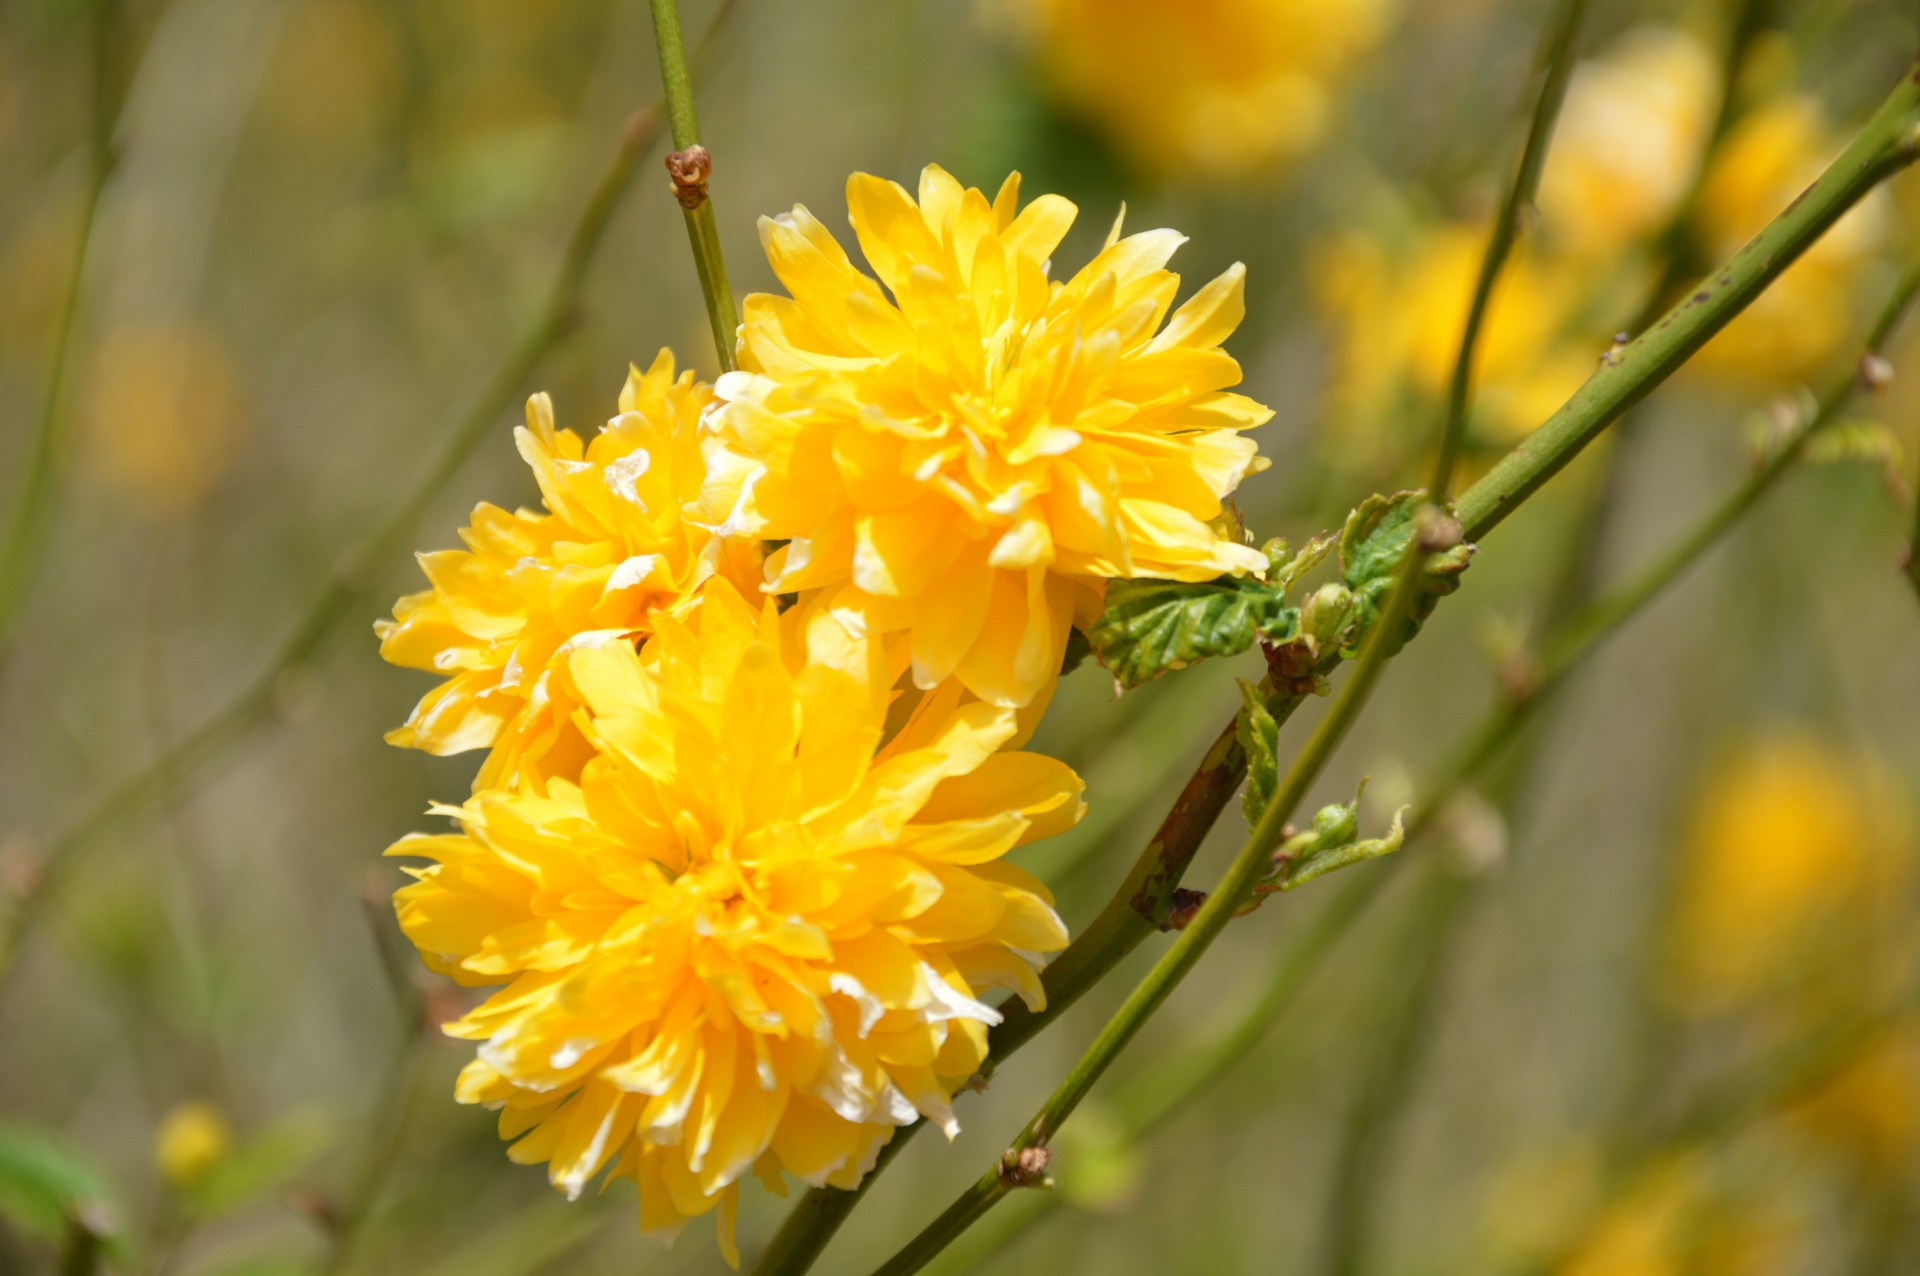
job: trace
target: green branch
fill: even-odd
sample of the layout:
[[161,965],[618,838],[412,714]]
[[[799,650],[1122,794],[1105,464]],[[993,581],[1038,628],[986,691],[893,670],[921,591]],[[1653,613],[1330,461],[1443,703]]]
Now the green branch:
[[736,367],[735,348],[738,323],[707,185],[711,170],[711,154],[700,144],[691,79],[683,42],[677,0],[649,0],[674,151],[666,160],[677,198],[683,208],[690,243],[711,326],[721,369],[730,372]]
[[1544,58],[1545,74],[1518,165],[1496,216],[1484,254],[1451,375],[1439,445],[1428,490],[1434,502],[1445,504],[1466,433],[1475,360],[1480,336],[1499,279],[1517,242],[1522,217],[1535,199],[1546,158],[1574,64],[1573,53],[1587,0],[1563,0],[1560,15],[1551,32]]
[[99,209],[119,159],[114,140],[119,111],[114,73],[116,0],[95,0],[93,7],[92,111],[87,185],[82,197],[74,252],[57,313],[40,412],[20,465],[20,479],[0,547],[0,658],[4,658],[28,592],[44,554],[48,521],[56,504],[59,464],[64,450],[74,338]]
[[1600,368],[1569,401],[1460,498],[1457,511],[1469,540],[1481,539],[1620,416],[1687,361],[1873,188],[1913,162],[1920,145],[1920,67],[1913,68],[1841,155],[1794,203],[1650,328],[1620,350],[1607,354]]

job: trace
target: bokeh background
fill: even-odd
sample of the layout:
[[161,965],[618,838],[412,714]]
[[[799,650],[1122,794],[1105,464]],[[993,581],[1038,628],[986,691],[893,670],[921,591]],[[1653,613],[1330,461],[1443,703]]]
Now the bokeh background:
[[[658,87],[646,7],[632,0],[8,0],[0,16],[0,495],[12,502],[47,388],[103,108],[119,152],[88,246],[45,560],[0,663],[0,875],[16,949],[0,986],[0,1271],[56,1271],[76,1201],[119,1271],[175,1274],[705,1272],[721,1265],[704,1226],[667,1251],[640,1237],[623,1192],[569,1204],[502,1154],[490,1115],[450,1101],[461,1052],[436,1038],[457,997],[401,953],[385,898],[402,878],[377,852],[469,782],[471,759],[436,760],[380,742],[426,684],[377,660],[369,624],[415,582],[406,550],[445,546],[471,504],[533,499],[509,437],[525,393],[544,387],[576,429],[608,417],[627,365],[668,344],[711,376],[705,319],[657,137],[632,129]],[[1022,1198],[942,1270],[1252,1272],[1852,1273],[1920,1271],[1920,1026],[1915,781],[1920,778],[1920,607],[1902,574],[1920,410],[1920,340],[1890,349],[1895,382],[1575,679],[1426,847],[1357,870],[1395,879],[1240,1060],[1142,1132],[1204,1047],[1243,1021],[1344,882],[1331,878],[1235,924],[1057,1146],[1055,1194]],[[1117,214],[1192,236],[1176,263],[1195,282],[1247,261],[1249,319],[1230,345],[1276,417],[1260,434],[1274,467],[1242,489],[1251,527],[1299,541],[1375,490],[1419,482],[1487,221],[1518,148],[1548,6],[1540,0],[923,0],[737,0],[698,72],[715,207],[737,292],[771,287],[753,220],[801,201],[838,226],[850,171],[910,181],[926,161],[991,190],[1010,167],[1083,209],[1060,260],[1077,268]],[[1818,172],[1920,47],[1920,19],[1897,0],[1595,0],[1546,184],[1487,338],[1469,465],[1485,465],[1555,407],[1659,291],[1702,275]],[[1920,192],[1911,176],[1871,201],[1700,360],[1496,534],[1326,775],[1326,802],[1368,777],[1368,822],[1413,799],[1513,679],[1568,600],[1628,577],[1732,488],[1807,398],[1854,366],[1865,326],[1920,245]],[[1025,852],[1076,927],[1095,912],[1234,703],[1232,664],[1172,676],[1121,699],[1091,665],[1066,681],[1037,742],[1084,773],[1092,812],[1073,836]],[[917,1139],[820,1268],[859,1273],[890,1253],[992,1159],[1152,956],[1153,944],[962,1107],[959,1142]],[[647,142],[547,341],[538,327],[576,223],[625,138]],[[750,1192],[740,1231],[750,1262],[784,1207]],[[1232,811],[1190,879],[1209,881],[1242,831]],[[132,798],[122,784],[159,758],[178,762]],[[186,757],[171,748],[209,718],[221,728]],[[688,0],[692,39],[721,6]]]

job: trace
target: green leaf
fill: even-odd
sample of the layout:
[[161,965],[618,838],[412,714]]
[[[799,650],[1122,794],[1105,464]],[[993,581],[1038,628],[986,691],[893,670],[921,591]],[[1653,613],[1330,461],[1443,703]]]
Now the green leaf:
[[1286,874],[1281,884],[1281,890],[1291,890],[1318,877],[1347,866],[1387,855],[1400,849],[1404,839],[1404,818],[1407,807],[1395,812],[1388,834],[1380,838],[1353,841],[1344,845],[1318,851]]
[[11,1123],[0,1123],[0,1217],[19,1233],[58,1245],[66,1234],[72,1220],[85,1215],[91,1223],[108,1194],[105,1176],[69,1146],[52,1136]]
[[[1369,497],[1347,517],[1340,539],[1341,573],[1355,600],[1357,621],[1349,654],[1357,650],[1361,639],[1369,632],[1395,586],[1406,555],[1419,526],[1419,511],[1427,503],[1424,492],[1416,490]],[[1397,636],[1390,655],[1415,635],[1440,598],[1455,591],[1476,547],[1462,543],[1428,557],[1422,573],[1420,588],[1404,631]]]
[[1247,779],[1243,795],[1243,811],[1250,825],[1257,825],[1277,785],[1277,748],[1278,726],[1256,687],[1244,680],[1237,680],[1243,696],[1243,706],[1236,720],[1236,737],[1247,759]]
[[1239,654],[1260,638],[1280,640],[1291,636],[1297,625],[1297,613],[1286,606],[1283,590],[1249,577],[1229,577],[1207,582],[1181,582],[1153,579],[1111,581],[1104,611],[1086,633],[1095,655],[1125,689],[1137,687],[1167,671],[1180,669],[1205,658]]

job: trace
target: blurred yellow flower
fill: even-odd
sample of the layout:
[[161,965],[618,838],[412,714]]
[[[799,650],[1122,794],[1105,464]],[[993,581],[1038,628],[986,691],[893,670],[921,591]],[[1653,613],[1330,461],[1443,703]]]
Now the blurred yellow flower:
[[[1445,225],[1422,231],[1411,243],[1391,246],[1361,232],[1350,233],[1323,245],[1312,264],[1312,282],[1323,313],[1333,320],[1335,344],[1330,410],[1336,433],[1328,443],[1341,451],[1343,464],[1361,468],[1403,457],[1410,438],[1426,439],[1434,417],[1420,408],[1438,401],[1449,381],[1487,238],[1483,228]],[[1570,395],[1594,369],[1598,351],[1569,342],[1566,335],[1581,296],[1568,286],[1565,266],[1525,249],[1513,261],[1491,303],[1477,352],[1474,418],[1477,436],[1511,443],[1525,436]]]
[[1012,16],[1025,27],[1045,78],[1067,108],[1091,121],[1140,170],[1161,176],[1245,178],[1293,161],[1317,145],[1330,126],[1340,79],[1379,41],[1387,26],[1388,0],[1189,0],[1177,5],[1158,0],[1021,0]]
[[[1720,378],[1775,387],[1798,383],[1828,370],[1855,326],[1854,299],[1861,295],[1866,270],[1885,235],[1887,195],[1878,191],[1841,220],[1697,357],[1699,368]],[[1796,96],[1769,103],[1749,113],[1730,134],[1706,177],[1701,193],[1700,228],[1715,260],[1726,259],[1805,189],[1843,147],[1831,132],[1816,98]]]
[[1018,210],[1019,176],[1009,177],[993,201],[932,165],[922,173],[918,202],[899,185],[859,173],[846,188],[853,229],[879,282],[857,271],[834,237],[804,208],[759,223],[770,262],[792,297],[757,294],[745,299],[740,372],[722,378],[714,426],[721,441],[700,508],[720,534],[791,540],[767,562],[772,591],[825,590],[847,623],[877,633],[908,632],[914,682],[928,690],[952,676],[989,703],[1024,706],[1052,685],[1070,624],[1091,621],[1106,578],[1146,576],[1194,580],[1264,569],[1264,558],[1218,525],[1226,496],[1261,462],[1241,432],[1269,419],[1269,409],[1227,389],[1240,381],[1240,365],[1219,346],[1243,317],[1243,267],[1233,266],[1168,316],[1180,279],[1163,267],[1185,238],[1168,229],[1121,237],[1119,222],[1094,260],[1065,284],[1048,279],[1048,260],[1077,214],[1071,202],[1048,194]]
[[201,1181],[229,1155],[233,1145],[233,1132],[223,1112],[211,1102],[195,1100],[178,1104],[165,1115],[156,1133],[155,1160],[164,1178],[176,1190],[190,1189]]
[[555,426],[548,397],[535,395],[515,439],[540,488],[546,512],[478,506],[462,536],[468,548],[419,555],[432,589],[400,598],[392,620],[376,623],[383,657],[398,665],[444,673],[447,679],[422,699],[405,725],[388,734],[389,742],[441,754],[491,747],[474,787],[576,774],[588,750],[572,720],[576,700],[564,656],[578,647],[633,640],[650,632],[657,614],[691,605],[706,580],[720,573],[751,590],[759,581],[759,549],[750,541],[721,542],[682,517],[682,504],[697,495],[704,477],[698,421],[711,401],[711,388],[676,370],[672,354],[663,349],[645,374],[633,368],[619,398],[619,413],[588,441]]
[[1896,1183],[1910,1180],[1920,1169],[1920,1021],[1908,1018],[1893,1023],[1873,1037],[1838,1074],[1803,1098],[1793,1113],[1799,1125],[1819,1141],[1835,1149],[1873,1176]]
[[1001,857],[1018,844],[1071,827],[1082,811],[1080,780],[1057,760],[1000,750],[1017,729],[1014,711],[963,699],[956,684],[928,697],[878,752],[890,696],[886,681],[847,663],[841,626],[819,609],[748,600],[717,579],[687,616],[660,614],[649,642],[578,648],[569,658],[594,753],[577,785],[555,779],[545,793],[485,791],[454,810],[461,832],[401,840],[388,853],[433,859],[397,897],[401,926],[431,966],[464,983],[507,986],[446,1031],[482,1043],[456,1089],[461,1101],[499,1106],[513,1161],[548,1164],[550,1181],[573,1196],[603,1167],[638,1184],[642,1228],[663,1232],[716,1208],[728,1260],[739,1179],[751,1170],[780,1191],[780,1174],[851,1189],[895,1128],[925,1117],[954,1132],[950,1095],[979,1067],[996,1013],[978,998],[1002,986],[1039,1005],[1038,958],[1067,940],[1045,887]]
[[1878,985],[1895,972],[1871,958],[1885,955],[1891,917],[1906,865],[1895,820],[1867,762],[1806,733],[1778,732],[1748,741],[1706,782],[1690,815],[1664,937],[1657,985],[1678,1007],[1703,1014],[1738,1008],[1800,988],[1822,988],[1839,979],[1857,993]]
[[179,322],[116,329],[102,339],[84,396],[84,419],[88,437],[84,460],[91,476],[131,507],[151,517],[170,518],[187,515],[211,493],[236,460],[249,430],[249,410],[238,369],[227,343],[213,330],[195,323]]
[[1721,79],[1714,57],[1696,37],[1675,28],[1653,27],[1634,30],[1614,41],[1603,56],[1580,63],[1570,83],[1538,194],[1542,234],[1551,238],[1557,253],[1606,258],[1602,265],[1615,269],[1618,255],[1662,230],[1692,186],[1717,112]]
[[1602,1214],[1568,1259],[1555,1268],[1555,1276],[1780,1276],[1797,1269],[1797,1255],[1805,1225],[1780,1201],[1732,1189],[1716,1181],[1711,1167],[1697,1154],[1674,1156],[1638,1177]]

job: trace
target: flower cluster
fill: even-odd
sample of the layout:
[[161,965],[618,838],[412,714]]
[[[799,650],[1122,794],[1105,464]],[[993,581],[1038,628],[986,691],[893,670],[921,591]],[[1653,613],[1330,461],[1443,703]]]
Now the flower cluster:
[[446,1029],[477,1044],[457,1097],[496,1108],[514,1162],[541,1163],[569,1196],[603,1173],[637,1183],[643,1228],[663,1232],[717,1210],[723,1250],[737,1266],[732,1227],[742,1177],[855,1187],[895,1128],[925,1118],[954,1133],[952,1096],[984,1063],[996,990],[1044,1005],[1039,965],[1068,941],[1046,888],[1005,856],[1079,819],[1082,783],[1062,762],[1018,750],[1058,679],[1069,629],[1094,619],[1110,577],[1206,579],[1267,568],[1235,532],[1224,501],[1260,460],[1241,433],[1270,414],[1232,388],[1240,368],[1220,347],[1244,310],[1238,266],[1175,307],[1174,232],[1113,233],[1089,265],[1062,283],[1048,269],[1076,209],[1053,195],[1019,206],[1017,176],[992,199],[929,166],[916,199],[896,184],[857,174],[847,196],[869,277],[804,208],[761,223],[769,258],[791,296],[746,298],[737,372],[709,388],[661,357],[629,378],[615,417],[589,439],[555,427],[550,402],[536,395],[517,441],[542,495],[542,510],[476,509],[460,549],[421,556],[431,589],[402,599],[378,631],[388,660],[444,675],[390,741],[442,754],[486,750],[471,797],[444,808],[456,831],[404,837],[389,853],[427,861],[396,896],[402,928],[434,971],[494,992]]

